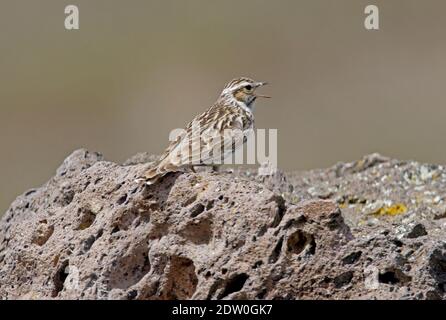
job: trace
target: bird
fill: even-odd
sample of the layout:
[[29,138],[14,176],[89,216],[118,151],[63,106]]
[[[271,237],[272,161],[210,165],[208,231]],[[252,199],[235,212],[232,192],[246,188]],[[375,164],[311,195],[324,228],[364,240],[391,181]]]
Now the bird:
[[168,146],[159,159],[152,163],[148,169],[135,181],[143,182],[147,185],[153,185],[164,176],[172,172],[184,172],[188,170],[195,172],[195,166],[217,166],[246,142],[247,137],[254,128],[254,105],[258,97],[270,98],[270,96],[258,94],[256,90],[268,83],[255,81],[247,77],[240,77],[232,80],[226,84],[215,103],[204,112],[195,117],[176,138]]

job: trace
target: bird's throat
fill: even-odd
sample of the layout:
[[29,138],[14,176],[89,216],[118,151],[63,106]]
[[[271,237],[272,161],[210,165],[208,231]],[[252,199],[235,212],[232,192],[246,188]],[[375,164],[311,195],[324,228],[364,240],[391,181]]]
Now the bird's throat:
[[241,101],[237,101],[237,105],[249,114],[251,114],[253,112],[254,106],[254,101],[250,101],[249,104],[245,104],[247,103]]

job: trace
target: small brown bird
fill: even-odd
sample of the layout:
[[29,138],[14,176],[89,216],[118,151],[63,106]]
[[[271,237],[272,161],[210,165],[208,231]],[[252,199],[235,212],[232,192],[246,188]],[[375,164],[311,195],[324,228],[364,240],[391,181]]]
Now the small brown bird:
[[257,82],[244,76],[230,81],[224,88],[216,102],[206,111],[198,116],[187,125],[185,130],[171,143],[159,159],[152,164],[150,169],[145,172],[138,182],[142,181],[149,185],[153,184],[165,175],[171,172],[184,172],[188,170],[194,171],[194,166],[214,166],[220,164],[246,141],[247,136],[254,126],[253,110],[255,101],[259,97],[269,98],[269,96],[256,94],[256,89],[266,84],[265,82]]

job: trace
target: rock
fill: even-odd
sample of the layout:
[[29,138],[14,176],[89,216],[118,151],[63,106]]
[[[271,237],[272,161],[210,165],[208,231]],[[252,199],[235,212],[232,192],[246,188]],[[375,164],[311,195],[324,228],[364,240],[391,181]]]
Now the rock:
[[353,163],[337,165],[330,169],[288,173],[278,171],[269,176],[258,175],[256,170],[239,169],[215,173],[202,170],[196,173],[172,174],[149,188],[133,182],[154,158],[146,154],[139,154],[121,165],[104,160],[101,155],[80,149],[68,157],[50,180],[40,188],[31,190],[18,197],[3,217],[0,224],[0,297],[4,299],[309,299],[444,299],[446,287],[446,252],[444,210],[444,192],[446,185],[446,173],[443,167],[391,160],[375,154]]
[[417,223],[409,233],[407,236],[409,238],[416,238],[427,235],[427,232],[423,224],[419,223],[418,225]]

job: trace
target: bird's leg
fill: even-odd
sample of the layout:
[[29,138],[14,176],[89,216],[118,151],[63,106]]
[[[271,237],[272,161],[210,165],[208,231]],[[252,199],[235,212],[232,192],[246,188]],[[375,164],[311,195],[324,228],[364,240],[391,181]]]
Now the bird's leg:
[[217,165],[212,165],[211,168],[211,172],[215,172],[214,173],[219,171],[219,166]]
[[190,170],[194,173],[196,173],[196,171],[193,165],[192,167],[191,165]]

